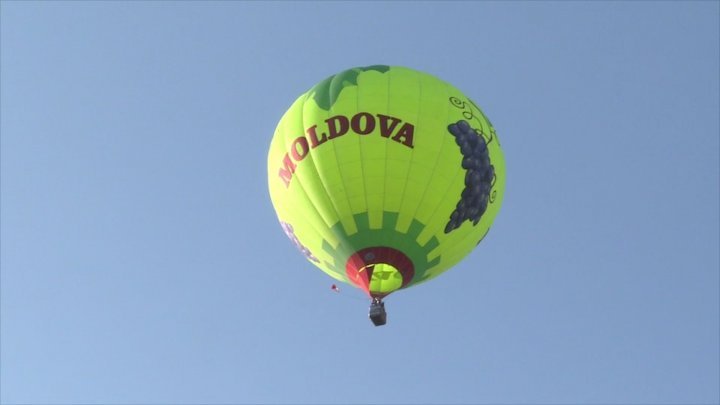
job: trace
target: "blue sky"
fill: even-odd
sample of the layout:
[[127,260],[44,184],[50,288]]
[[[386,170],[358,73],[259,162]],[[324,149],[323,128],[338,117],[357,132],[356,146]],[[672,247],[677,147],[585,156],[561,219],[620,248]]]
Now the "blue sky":
[[[720,2],[657,2],[17,2],[3,1],[0,7],[1,194],[0,399],[2,403],[104,404],[273,403],[720,403],[719,303],[719,142]],[[333,281],[300,256],[278,225],[267,191],[266,155],[276,123],[295,98],[317,82],[345,68],[374,64],[402,65],[431,73],[459,87],[480,105],[496,127],[507,161],[507,188],[502,209],[484,242],[455,268],[429,283],[396,293],[388,299],[389,325],[375,329],[367,319],[367,304],[358,290],[329,291]]]

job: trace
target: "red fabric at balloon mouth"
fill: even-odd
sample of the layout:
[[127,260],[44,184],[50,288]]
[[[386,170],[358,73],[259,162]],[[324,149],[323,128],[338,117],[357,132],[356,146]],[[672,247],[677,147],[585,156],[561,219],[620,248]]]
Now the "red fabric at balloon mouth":
[[400,288],[406,287],[412,280],[414,276],[414,266],[412,261],[402,252],[393,248],[379,246],[381,247],[371,247],[360,250],[349,257],[346,263],[346,273],[351,283],[355,285],[367,293],[370,297],[379,298],[386,296],[391,293],[374,293],[369,290],[370,283],[372,276],[373,265],[382,264],[389,264],[398,270],[402,277],[402,283]]

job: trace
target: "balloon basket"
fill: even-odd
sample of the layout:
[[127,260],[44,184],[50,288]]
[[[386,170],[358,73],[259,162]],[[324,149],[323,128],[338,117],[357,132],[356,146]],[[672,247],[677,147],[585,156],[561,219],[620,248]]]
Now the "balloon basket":
[[381,326],[386,324],[387,320],[387,314],[385,310],[384,304],[385,303],[377,299],[374,299],[370,306],[369,313],[369,317],[375,326]]

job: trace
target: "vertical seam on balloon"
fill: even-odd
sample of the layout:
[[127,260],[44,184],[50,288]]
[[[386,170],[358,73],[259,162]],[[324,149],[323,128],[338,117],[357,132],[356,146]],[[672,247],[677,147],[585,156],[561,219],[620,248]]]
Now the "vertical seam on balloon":
[[[405,200],[405,193],[407,190],[408,179],[410,178],[413,163],[415,160],[415,148],[413,147],[410,151],[410,159],[407,170],[405,173],[405,180],[402,182],[403,186],[402,192],[399,194],[402,196],[400,201],[400,205],[397,222],[394,224],[397,230],[397,224],[400,220],[403,208],[403,203]],[[401,245],[397,242],[400,237],[400,232],[395,232],[392,237],[393,245],[399,246]],[[416,112],[416,116],[415,123],[417,124],[420,115],[419,111],[420,109],[418,106],[418,111]],[[415,218],[413,213],[413,215],[410,219],[410,223],[407,230],[409,230]],[[413,72],[414,76],[418,77],[418,72]],[[388,92],[388,99],[390,97]],[[417,265],[414,262],[413,265]]]
[[[386,115],[391,116],[391,106],[393,102],[392,93],[392,87],[391,82],[394,75],[394,71],[391,67],[388,71],[387,81],[386,102]],[[386,179],[385,184],[386,190],[385,188],[386,197],[388,194],[387,188],[390,183],[387,179],[394,174],[390,172],[389,167],[390,158],[389,151],[390,147],[392,146],[389,139],[385,142],[385,149],[386,169],[385,173]],[[391,224],[392,230],[390,239],[393,246],[397,246],[397,240],[398,238],[396,230],[400,216],[402,200],[401,198],[395,217],[394,223]]]
[[[420,126],[420,121],[422,118],[421,111],[422,113],[423,95],[423,74],[415,72],[418,88],[418,98],[415,124]],[[422,203],[422,201],[426,192],[429,187],[429,181],[424,184],[421,198],[419,198],[413,211],[412,220],[422,223],[424,227],[426,225],[418,220],[417,220],[416,216],[418,209]],[[415,148],[413,148],[412,153],[410,169],[415,161]],[[415,244],[420,233],[413,235]],[[413,280],[417,275],[417,268],[416,271],[413,275]],[[408,179],[411,175],[410,170],[408,170]],[[413,263],[414,266],[418,267],[419,263]],[[412,283],[411,279],[410,283]]]
[[[312,162],[312,166],[320,181],[320,183],[337,216],[338,212],[337,206],[335,199],[329,190],[326,184],[325,177],[319,169],[314,156],[312,148],[308,154]],[[303,131],[307,126],[304,113],[304,103],[301,112],[301,118]],[[326,226],[330,227],[335,224],[329,224],[326,222]]]
[[[398,240],[400,237],[400,233],[396,231],[397,229],[398,223],[400,220],[402,208],[402,201],[404,200],[404,196],[406,181],[402,183],[403,185],[403,190],[400,194],[400,203],[398,208],[398,212],[396,217],[395,222],[392,226],[393,231],[390,235],[390,239],[392,247],[399,247]],[[392,97],[391,88],[391,81],[393,74],[393,69],[389,69],[388,81],[387,98],[387,110],[386,114],[389,116],[391,113],[390,105]],[[390,145],[390,139],[385,142],[386,160],[386,168],[387,170],[387,162],[389,161],[388,154],[388,149]],[[386,169],[386,177],[387,179],[388,174]],[[387,187],[387,180],[386,182],[385,182]],[[409,174],[409,167],[408,172]]]
[[[392,97],[391,88],[391,81],[393,74],[393,69],[388,69],[386,98],[386,109],[385,114],[389,116],[391,115],[390,105]],[[398,242],[397,244],[398,235],[395,231],[400,217],[400,213],[402,206],[402,197],[398,210],[398,214],[395,219],[395,223],[392,226],[392,232],[390,233],[389,244],[393,247],[399,247]],[[385,143],[385,182],[384,180],[385,186],[384,192],[387,193],[388,179],[390,175],[388,168],[389,157],[388,154],[388,149],[390,145],[390,139],[387,139]],[[385,203],[384,201],[383,212],[385,207]],[[384,221],[384,212],[383,214],[383,223]]]
[[[413,218],[416,218],[417,213],[422,204],[425,197],[429,188],[430,180],[424,184],[422,195],[418,200],[418,202],[413,213]],[[417,125],[420,126],[421,112],[423,98],[422,95],[422,77],[420,77],[419,84],[420,92],[420,96],[418,104],[418,116]],[[439,153],[437,153],[432,168],[432,172],[429,180],[432,179],[432,175],[433,175],[439,161]],[[445,141],[443,137],[443,145]]]
[[[357,139],[358,151],[360,158],[359,163],[360,165],[361,181],[363,189],[363,193],[362,194],[365,201],[365,211],[368,215],[368,226],[369,228],[370,216],[370,211],[368,203],[367,193],[368,191],[365,176],[365,172],[363,162],[363,150],[362,146],[364,137],[366,135],[359,135],[358,133]],[[356,100],[355,111],[359,112],[360,100],[360,83],[359,85],[360,76],[362,72],[359,72],[356,78]]]
[[[437,134],[437,135],[442,137],[442,142],[437,152],[431,171],[430,177],[425,184],[422,195],[419,200],[414,212],[413,217],[416,217],[419,209],[425,204],[425,200],[431,184],[432,180],[436,174],[436,170],[440,161],[440,155],[446,144],[448,137],[444,136],[446,134]],[[431,212],[427,220],[423,225],[427,226],[431,222],[430,219],[434,217],[438,209],[442,204],[443,200],[440,199]],[[427,268],[422,269],[416,268],[416,273],[414,279],[419,279],[429,269]],[[448,189],[452,186],[453,182],[448,182],[448,187],[442,195],[446,194]],[[448,117],[449,104],[446,105],[445,117]],[[431,234],[431,238],[438,232],[436,231]],[[422,96],[421,101],[420,105],[422,105]],[[429,134],[435,136],[436,134]]]
[[[399,247],[398,242],[397,244],[398,235],[395,229],[400,216],[399,215],[402,204],[402,201],[398,209],[398,213],[393,224],[386,224],[387,219],[386,218],[385,213],[388,206],[388,185],[390,176],[389,167],[389,160],[388,149],[390,145],[390,140],[388,139],[384,144],[384,154],[385,166],[383,182],[383,189],[382,216],[381,229],[391,228],[389,243],[388,244],[394,247]],[[386,74],[387,80],[385,96],[385,110],[382,112],[386,115],[390,116],[391,92],[391,81],[393,69],[389,68]]]
[[[314,210],[316,214],[323,223],[325,222],[322,216],[318,210],[312,202],[309,194],[303,186],[299,176],[295,175],[294,178],[295,182],[305,196],[309,204]],[[313,225],[313,221],[308,221],[307,223],[310,228],[317,234],[324,239],[326,236],[323,231],[320,231],[317,227]],[[288,143],[289,136],[287,132],[282,135],[286,149],[286,150],[291,151],[292,149],[292,140]],[[303,121],[303,114],[301,111],[301,121]]]
[[[417,125],[420,119],[420,108],[422,97],[422,92],[421,75],[415,71],[418,89],[418,94],[417,109],[415,113],[415,125]],[[416,157],[416,149],[414,146],[411,150],[410,163],[407,174],[405,181],[406,186],[408,182],[412,175],[411,171]],[[415,212],[414,210],[412,217],[413,221],[415,218]],[[404,194],[407,190],[407,185],[404,190]]]
[[[389,175],[388,166],[389,159],[388,158],[388,148],[389,142],[384,142],[384,148],[385,166],[383,182],[383,201],[382,205],[383,215],[381,227],[384,229],[386,225],[385,222],[385,212],[388,205],[388,179]],[[386,116],[390,114],[390,81],[392,72],[392,68],[389,68],[387,72],[387,83],[385,97],[386,103],[384,112]],[[396,222],[393,226],[393,230],[397,222],[397,218],[396,217]]]
[[[455,174],[448,183],[448,186],[445,191],[442,195],[445,196],[447,192],[451,187],[457,175],[460,170],[461,166],[460,165]],[[444,200],[442,198],[436,205],[433,210],[429,218],[433,218],[436,215],[439,208],[442,204]],[[450,104],[446,103],[445,117],[446,123],[449,116]],[[441,152],[448,138],[446,132],[442,134],[444,139],[443,138],[443,143],[441,147]],[[446,91],[446,97],[449,93],[447,90],[449,86],[447,83],[444,83]],[[432,233],[434,235],[438,232],[436,231]],[[438,156],[438,162],[439,160],[439,154]],[[441,227],[445,227],[442,224]],[[431,220],[427,222],[432,222]]]
[[[350,218],[354,223],[354,219],[351,205],[348,196],[348,192],[346,187],[344,175],[337,157],[337,149],[336,142],[328,142],[333,147],[333,154],[335,162],[335,166],[339,175],[341,184],[343,185],[345,202],[350,209]],[[327,85],[328,99],[331,102],[328,110],[328,118],[334,114],[333,110],[335,102],[331,98],[334,83],[338,78],[339,74],[332,77],[328,86]],[[343,229],[343,231],[347,233],[341,217],[344,214],[337,210],[338,221]],[[342,247],[342,240],[340,244]]]
[[[328,191],[324,177],[321,172],[318,168],[316,161],[314,157],[312,148],[311,147],[306,159],[309,158],[312,164],[310,165],[314,171],[327,198],[336,214],[337,214],[337,206],[334,199]],[[308,97],[306,95],[306,98],[301,107],[302,107],[300,113],[302,129],[304,131],[307,125],[306,124],[305,116],[304,112],[305,108],[305,103]],[[323,219],[323,222],[329,230],[334,224],[330,223]],[[322,219],[322,217],[316,207],[316,210],[320,216]],[[303,136],[306,134],[303,131]]]
[[[403,205],[402,203],[405,199],[405,195],[407,188],[407,182],[410,175],[410,170],[412,166],[412,163],[414,159],[414,148],[411,148],[409,161],[405,179],[402,183],[403,187],[401,193],[400,192],[401,197],[401,201],[398,214],[398,219],[396,223],[400,221],[402,210]],[[398,236],[394,236],[393,241],[395,241]]]

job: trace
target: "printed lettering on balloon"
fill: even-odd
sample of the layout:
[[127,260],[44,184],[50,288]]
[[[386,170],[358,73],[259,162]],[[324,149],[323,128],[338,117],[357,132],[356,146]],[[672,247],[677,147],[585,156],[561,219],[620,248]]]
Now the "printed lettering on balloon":
[[340,115],[333,116],[323,121],[323,126],[313,125],[305,130],[305,135],[295,138],[281,161],[278,175],[288,188],[298,164],[308,156],[312,150],[331,140],[336,139],[351,132],[359,136],[365,136],[377,133],[380,137],[387,138],[409,148],[413,148],[415,127],[412,123],[404,122],[398,118],[382,114],[372,114],[368,112],[359,112],[351,117]]

